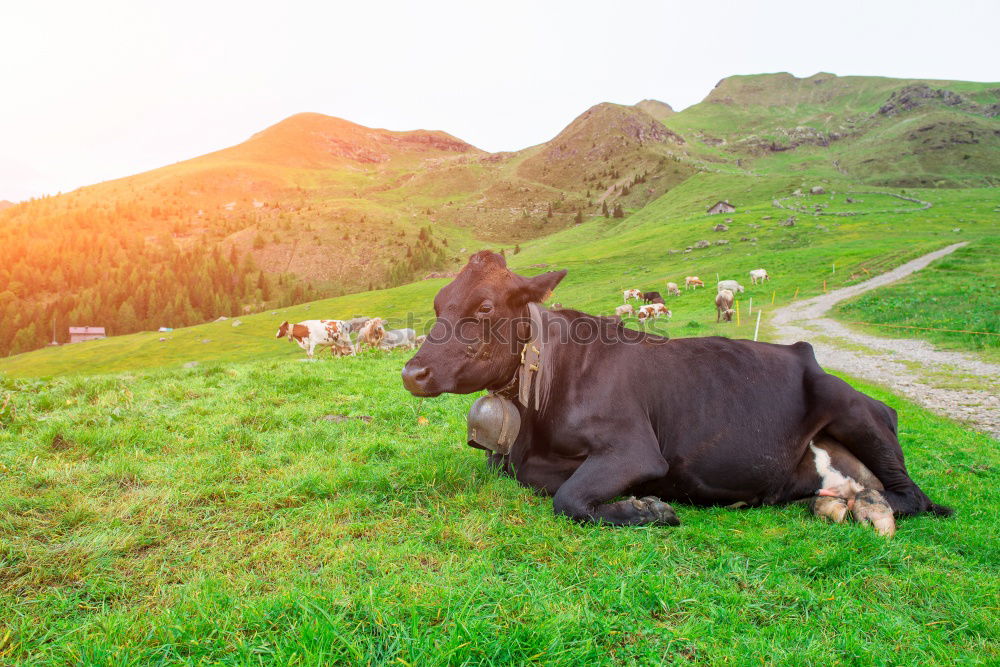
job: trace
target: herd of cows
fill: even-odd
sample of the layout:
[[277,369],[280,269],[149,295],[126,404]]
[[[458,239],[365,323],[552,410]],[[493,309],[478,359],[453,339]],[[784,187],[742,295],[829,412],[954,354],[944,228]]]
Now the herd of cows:
[[[660,293],[656,291],[644,292],[638,289],[628,289],[623,291],[624,304],[615,308],[615,315],[621,318],[633,316],[643,323],[665,315],[669,319],[672,315]],[[735,312],[733,308],[736,293],[743,293],[745,288],[736,280],[722,280],[717,283],[717,294],[715,298],[717,321],[731,321]],[[762,268],[749,271],[751,284],[756,285],[770,279],[768,272]],[[685,290],[705,287],[705,283],[697,276],[687,276],[684,282]],[[676,282],[668,282],[665,287],[669,296],[680,296],[680,290]],[[637,310],[627,302],[631,299],[644,302]]]
[[366,346],[373,349],[389,350],[398,348],[415,349],[422,343],[426,336],[417,336],[413,328],[386,330],[384,319],[376,317],[356,317],[349,320],[308,320],[292,324],[286,321],[281,324],[276,335],[278,339],[287,337],[289,341],[297,343],[307,354],[308,358],[313,358],[316,348],[330,347],[332,356],[344,356],[357,354]]
[[[276,335],[277,339],[285,338],[298,344],[306,353],[308,358],[314,358],[316,348],[329,347],[333,356],[346,356],[358,354],[364,347],[383,350],[402,349],[417,349],[426,337],[417,335],[413,328],[386,330],[384,319],[376,317],[356,317],[348,320],[307,320],[292,324],[286,321],[281,324]],[[623,290],[624,305],[616,307],[614,314],[621,318],[635,316],[642,324],[665,315],[669,319],[673,315],[658,291],[644,292],[638,289]],[[715,298],[717,321],[733,321],[735,294],[744,292],[744,288],[737,280],[722,280],[717,283],[717,294]],[[751,284],[755,285],[771,278],[766,270],[761,268],[749,271]],[[687,276],[684,281],[684,290],[705,287],[705,283],[697,276]],[[680,289],[677,283],[666,282],[667,296],[680,296]],[[627,302],[631,299],[644,302],[638,309]],[[562,304],[553,304],[558,309]]]

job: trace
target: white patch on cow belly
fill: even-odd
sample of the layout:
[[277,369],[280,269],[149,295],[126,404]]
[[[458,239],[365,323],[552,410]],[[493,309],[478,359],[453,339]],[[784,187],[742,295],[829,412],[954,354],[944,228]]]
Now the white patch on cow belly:
[[833,467],[831,457],[827,451],[814,445],[814,441],[810,441],[809,446],[813,453],[815,468],[821,479],[821,489],[828,489],[837,490],[839,497],[852,498],[863,489],[862,485],[851,478],[844,475]]

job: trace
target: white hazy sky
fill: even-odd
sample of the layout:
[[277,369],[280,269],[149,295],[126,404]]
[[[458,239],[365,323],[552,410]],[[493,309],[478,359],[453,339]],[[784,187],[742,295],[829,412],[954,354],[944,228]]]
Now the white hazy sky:
[[687,1],[503,1],[340,2],[173,0],[30,1],[0,3],[0,199],[21,200],[138,172],[229,146],[296,112],[315,111],[386,129],[442,129],[489,151],[520,149],[549,139],[586,108],[603,100],[630,104],[650,96],[680,109],[700,101],[720,79],[730,74],[786,71],[805,77],[817,72],[990,81],[1000,80],[1000,53],[997,49],[1000,2],[995,0],[819,2]]

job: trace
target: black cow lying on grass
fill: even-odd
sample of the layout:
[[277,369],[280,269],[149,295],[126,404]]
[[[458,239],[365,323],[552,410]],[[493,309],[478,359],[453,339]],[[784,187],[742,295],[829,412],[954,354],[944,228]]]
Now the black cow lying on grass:
[[932,503],[908,475],[896,434],[896,411],[821,370],[807,342],[788,346],[722,338],[669,339],[624,328],[618,318],[596,317],[572,310],[547,311],[537,305],[565,276],[565,270],[528,278],[509,272],[502,256],[484,251],[473,256],[467,266],[435,297],[436,322],[425,343],[401,372],[405,387],[417,397],[489,390],[499,397],[517,397],[516,411],[510,402],[493,396],[493,415],[503,414],[498,434],[470,419],[471,444],[487,445],[491,463],[524,485],[553,495],[554,510],[575,519],[625,525],[679,522],[667,500],[703,505],[770,505],[810,499],[814,513],[840,522],[849,514],[889,536],[896,530],[893,515],[950,514],[950,509]]

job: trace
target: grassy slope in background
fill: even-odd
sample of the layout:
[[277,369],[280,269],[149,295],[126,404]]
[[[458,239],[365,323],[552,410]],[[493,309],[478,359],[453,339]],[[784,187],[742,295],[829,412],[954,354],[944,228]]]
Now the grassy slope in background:
[[[741,299],[744,309],[750,296],[766,309],[761,325],[766,335],[767,311],[789,301],[798,290],[799,299],[820,293],[825,280],[829,289],[852,284],[961,238],[996,246],[987,236],[996,229],[996,189],[912,191],[915,195],[936,204],[932,209],[910,213],[882,213],[850,217],[798,215],[796,227],[779,226],[789,213],[772,207],[771,200],[802,186],[801,178],[710,175],[699,175],[623,220],[600,218],[523,245],[521,254],[507,256],[513,269],[536,274],[540,263],[570,271],[553,299],[588,312],[610,314],[621,301],[620,289],[632,287],[665,292],[666,281],[683,282],[684,275],[700,275],[710,287],[716,276],[739,279],[748,289]],[[15,376],[47,376],[69,373],[94,373],[197,362],[300,357],[300,349],[273,337],[283,319],[346,318],[361,314],[388,317],[394,326],[424,327],[429,321],[433,296],[447,280],[421,281],[393,289],[350,295],[241,318],[241,327],[227,321],[180,329],[168,334],[149,332],[44,350],[0,360],[0,372]],[[688,292],[667,301],[674,313],[671,323],[658,322],[657,329],[674,337],[717,333],[752,338],[751,322],[741,318],[741,326],[716,326],[712,289]],[[843,193],[854,186],[829,182],[826,187],[841,193],[805,198],[830,205],[827,210],[857,210],[869,205],[883,207],[881,200],[847,205]],[[707,216],[704,208],[725,196],[739,205],[738,212],[729,216]],[[762,287],[750,288],[747,272],[764,265],[774,278]],[[686,253],[682,250],[700,240],[715,241],[726,238],[729,244]],[[711,227],[729,217],[733,219],[729,232],[714,232]],[[756,245],[738,239],[757,238]],[[961,235],[951,231],[961,225]]]
[[997,264],[997,255],[1000,250],[1000,238],[993,237],[960,249],[951,255],[935,262],[920,272],[896,284],[868,293],[841,305],[836,311],[843,319],[881,324],[983,332],[990,335],[889,327],[870,327],[872,332],[882,336],[926,338],[936,344],[951,348],[976,350],[994,360],[1000,360],[1000,275]]

